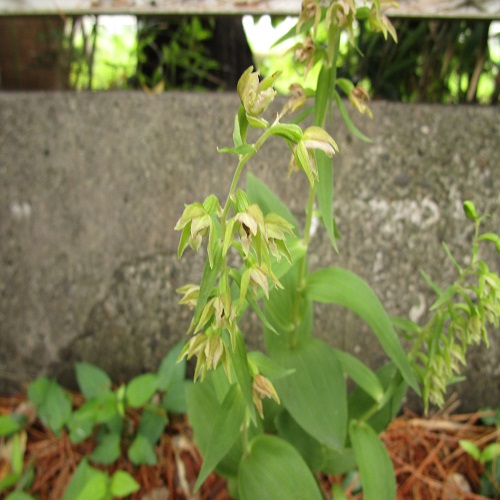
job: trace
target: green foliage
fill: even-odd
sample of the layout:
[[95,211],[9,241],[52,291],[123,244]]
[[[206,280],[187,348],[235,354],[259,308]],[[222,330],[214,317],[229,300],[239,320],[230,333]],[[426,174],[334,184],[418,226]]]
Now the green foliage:
[[139,489],[139,485],[130,474],[124,471],[116,471],[111,477],[106,473],[89,465],[88,459],[82,459],[66,489],[63,500],[86,500],[91,498],[97,500],[110,500],[114,498],[122,498],[130,495]]
[[[205,459],[197,484],[198,489],[213,469],[231,480],[233,494],[239,498],[316,498],[321,496],[312,472],[343,473],[358,468],[364,497],[392,499],[396,496],[395,476],[390,458],[378,435],[397,414],[408,388],[428,398],[429,384],[419,363],[431,367],[442,354],[436,348],[428,355],[424,346],[431,345],[418,326],[391,319],[372,288],[356,274],[334,266],[309,272],[307,255],[316,203],[325,229],[335,251],[339,237],[333,209],[334,155],[339,149],[335,141],[323,128],[335,105],[349,128],[360,140],[369,140],[353,123],[339,95],[344,92],[358,112],[370,115],[367,90],[340,75],[340,36],[344,29],[353,45],[355,19],[396,40],[395,30],[375,0],[357,10],[348,2],[320,3],[313,0],[303,2],[303,10],[296,27],[282,38],[300,37],[294,48],[308,71],[318,62],[319,68],[314,92],[297,84],[291,98],[272,123],[263,116],[277,92],[273,88],[280,71],[261,79],[251,66],[242,74],[237,89],[241,104],[234,119],[233,146],[219,149],[221,153],[235,155],[236,168],[226,200],[223,204],[212,194],[202,202],[188,203],[174,228],[181,232],[178,254],[180,258],[188,246],[196,251],[206,245],[207,257],[200,283],[180,287],[181,302],[194,310],[187,343],[178,359],[196,358],[195,380],[201,380],[188,390],[188,411],[196,440]],[[355,313],[367,323],[386,353],[390,363],[375,372],[355,357],[313,337],[314,303],[337,304]],[[250,173],[246,178],[246,193],[238,186],[244,169],[272,137],[283,139],[290,149],[289,172],[299,171],[309,188],[303,229],[288,207],[265,184]],[[484,320],[495,322],[498,317],[496,289],[497,278],[477,256],[478,241],[499,242],[494,232],[476,236],[470,273],[480,279],[476,286],[466,291],[461,281],[442,294],[433,308],[441,314],[451,314],[450,297],[457,292],[463,297],[456,314],[474,312],[480,322],[474,326],[482,336]],[[248,352],[240,320],[249,307],[262,322],[266,353]],[[418,360],[404,351],[394,325],[406,325],[419,340]],[[285,118],[306,104],[314,93],[314,103],[297,119],[285,124]],[[467,216],[479,222],[474,206],[466,203]],[[302,126],[300,121],[312,112],[312,126]],[[465,300],[472,290],[476,293],[476,301]],[[348,394],[346,376],[355,386]]]
[[[489,498],[497,498],[500,493],[500,443],[496,442],[490,443],[481,449],[478,445],[471,441],[465,440],[460,440],[458,445],[477,461],[484,466],[484,471],[480,480],[480,494]],[[500,410],[496,409],[495,416],[488,420],[483,418],[483,422],[488,425],[495,425],[498,431],[500,428]]]
[[[80,499],[108,499],[128,496],[140,487],[131,476],[123,471],[117,471],[110,477],[104,472],[89,465],[88,460],[101,465],[114,464],[122,454],[122,449],[128,444],[127,453],[129,460],[136,466],[143,464],[155,465],[157,461],[155,446],[160,438],[168,421],[167,412],[186,413],[186,389],[190,384],[185,380],[186,362],[176,363],[185,343],[181,342],[174,347],[163,360],[157,372],[140,375],[114,389],[108,375],[99,368],[87,363],[77,363],[75,367],[77,380],[85,402],[73,411],[71,397],[55,380],[43,377],[36,380],[28,387],[28,397],[43,424],[55,433],[66,430],[73,444],[94,437],[97,443],[90,456],[81,461],[67,488],[64,498]],[[13,414],[0,417],[0,436],[6,437],[5,449],[9,450],[10,472],[0,482],[0,492],[15,488],[7,498],[14,499],[32,498],[22,491],[30,486],[34,477],[34,471],[31,465],[24,466],[24,449],[27,437],[24,427],[26,420],[23,415]],[[133,426],[128,413],[130,409],[140,412],[141,417],[135,433],[130,433]],[[2,440],[0,451],[5,446]]]

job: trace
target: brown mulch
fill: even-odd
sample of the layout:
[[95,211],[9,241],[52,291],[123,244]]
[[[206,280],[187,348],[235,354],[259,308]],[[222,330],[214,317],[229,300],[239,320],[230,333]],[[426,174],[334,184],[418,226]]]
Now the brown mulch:
[[[487,416],[487,412],[462,415],[450,414],[448,410],[425,419],[407,410],[404,415],[395,419],[381,436],[394,464],[398,487],[398,499],[447,500],[471,500],[485,498],[477,494],[483,467],[475,461],[459,446],[459,439],[471,440],[481,448],[500,439],[498,430],[480,425],[480,419]],[[111,466],[101,468],[111,473],[119,469],[128,471],[141,486],[141,490],[127,498],[135,500],[197,499],[204,500],[229,500],[226,481],[215,474],[211,474],[197,494],[192,493],[202,462],[202,458],[193,440],[191,428],[185,416],[173,416],[157,447],[158,464],[154,466],[133,466],[123,453],[119,461]],[[36,473],[30,493],[41,500],[60,500],[65,489],[81,458],[91,453],[95,445],[92,439],[73,445],[64,431],[58,438],[34,419],[26,428],[25,464],[33,465]],[[7,414],[22,405],[29,411],[24,394],[10,397],[0,397],[0,414]],[[331,497],[332,484],[342,484],[343,477],[320,476],[320,483],[326,498]],[[362,499],[362,493],[355,493],[359,483],[354,479],[345,493],[350,499]],[[8,473],[9,463],[0,455],[0,479]],[[82,403],[81,396],[74,394],[72,398],[76,407]],[[139,414],[129,413],[132,424],[138,424]]]

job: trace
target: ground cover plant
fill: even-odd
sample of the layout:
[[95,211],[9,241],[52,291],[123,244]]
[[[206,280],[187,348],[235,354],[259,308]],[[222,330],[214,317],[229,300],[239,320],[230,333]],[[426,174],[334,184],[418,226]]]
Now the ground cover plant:
[[[307,69],[319,61],[321,65],[315,92],[295,84],[290,100],[275,118],[265,115],[275,95],[273,86],[280,74],[261,79],[251,67],[242,75],[237,88],[241,103],[234,120],[233,144],[219,152],[234,155],[236,167],[227,198],[223,203],[214,196],[187,204],[175,228],[180,231],[179,258],[189,246],[195,250],[206,249],[207,258],[200,283],[181,287],[181,303],[194,309],[188,340],[169,353],[157,372],[144,374],[116,388],[102,370],[84,363],[76,364],[77,379],[84,398],[78,406],[54,380],[44,377],[32,383],[27,394],[43,425],[60,437],[65,449],[93,439],[93,446],[78,463],[76,471],[62,493],[64,498],[107,498],[131,495],[140,488],[130,469],[104,469],[126,457],[133,468],[158,466],[169,412],[188,411],[196,442],[204,458],[194,489],[204,488],[213,470],[227,478],[229,491],[234,498],[322,498],[325,494],[340,498],[356,489],[367,499],[396,498],[396,478],[404,475],[403,487],[410,491],[416,476],[404,477],[408,469],[392,465],[405,459],[401,453],[391,453],[385,437],[397,428],[389,427],[383,441],[379,435],[394,419],[409,388],[422,395],[425,404],[443,405],[447,386],[458,379],[469,345],[488,341],[487,327],[497,326],[500,313],[500,279],[479,256],[480,246],[493,244],[500,252],[500,237],[492,232],[481,233],[482,218],[471,201],[464,202],[464,223],[474,224],[471,254],[466,264],[460,264],[445,247],[458,278],[444,290],[423,275],[438,296],[424,325],[390,317],[371,287],[352,271],[333,266],[309,272],[308,255],[313,218],[318,214],[335,250],[338,238],[333,206],[334,155],[340,147],[324,128],[332,107],[336,105],[350,130],[361,140],[369,140],[352,122],[342,94],[361,112],[369,114],[366,91],[345,78],[337,78],[339,41],[343,31],[350,33],[355,20],[395,38],[395,32],[376,0],[356,9],[351,1],[318,2],[306,0],[296,28],[283,38],[304,35],[293,49]],[[356,357],[313,337],[313,306],[315,302],[338,304],[357,314],[370,326],[390,361],[375,372]],[[251,168],[253,156],[264,155],[269,138],[284,140],[290,148],[289,170],[301,175],[310,188],[302,227],[286,205],[250,172],[246,177],[246,191],[239,185],[245,168]],[[6,474],[1,475],[0,491],[8,491],[10,500],[27,498],[34,471],[24,459],[26,412],[19,411],[0,418],[1,451],[8,456]],[[469,432],[461,434],[462,455],[486,464],[484,487],[496,492],[498,445]],[[239,321],[250,308],[262,322],[266,352],[248,352]],[[185,358],[195,360],[194,385],[184,382]],[[347,481],[328,484],[317,479],[341,475]],[[316,42],[320,27],[328,33],[326,44]],[[404,351],[397,331],[406,337],[412,348]],[[356,388],[348,392],[346,374]],[[351,470],[356,480],[348,481]]]

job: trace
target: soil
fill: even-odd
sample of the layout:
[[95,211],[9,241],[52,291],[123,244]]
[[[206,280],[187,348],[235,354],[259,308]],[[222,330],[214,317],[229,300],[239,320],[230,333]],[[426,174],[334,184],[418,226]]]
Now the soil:
[[[425,419],[408,411],[393,421],[381,436],[394,464],[398,488],[397,499],[424,499],[468,500],[485,498],[477,493],[484,468],[459,446],[459,439],[473,440],[480,448],[498,440],[500,436],[497,429],[480,425],[480,421],[487,413],[453,415],[447,410]],[[133,466],[124,455],[112,466],[100,468],[111,473],[119,469],[128,471],[141,486],[141,490],[127,498],[135,500],[167,500],[176,499],[222,500],[230,498],[225,480],[212,472],[198,493],[193,494],[193,488],[202,463],[202,458],[194,442],[192,432],[186,416],[173,416],[156,449],[158,464],[154,466]],[[67,485],[80,460],[91,452],[96,444],[91,438],[74,446],[64,432],[58,438],[42,425],[26,401],[26,395],[20,395],[0,398],[0,414],[7,414],[24,404],[24,411],[33,416],[26,428],[25,464],[32,464],[36,473],[29,493],[41,500],[60,500]],[[346,477],[320,475],[318,479],[326,498],[331,498],[332,484],[346,484]],[[347,487],[346,494],[349,499],[361,499],[363,495],[355,490],[359,485],[355,475]],[[2,443],[0,439],[0,479],[9,472],[9,464],[2,454]],[[74,393],[73,400],[75,407],[82,403],[82,397]],[[130,421],[137,425],[139,414],[129,413]]]

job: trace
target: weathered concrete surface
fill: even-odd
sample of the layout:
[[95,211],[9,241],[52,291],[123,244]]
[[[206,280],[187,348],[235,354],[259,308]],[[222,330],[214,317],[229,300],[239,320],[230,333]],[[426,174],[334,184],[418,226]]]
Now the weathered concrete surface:
[[[185,202],[200,200],[213,191],[224,200],[234,166],[232,157],[218,154],[215,148],[230,145],[233,119],[238,103],[234,94],[189,94],[175,93],[152,96],[139,93],[76,94],[72,93],[0,93],[0,393],[10,391],[47,370],[68,380],[73,360],[83,359],[100,364],[118,380],[155,367],[170,345],[182,336],[189,322],[189,313],[177,307],[176,287],[199,278],[203,258],[188,251],[179,265],[176,256],[178,234],[172,230]],[[446,240],[459,260],[464,258],[472,227],[462,216],[461,201],[474,198],[480,211],[492,214],[485,227],[496,231],[500,228],[500,166],[498,155],[500,128],[497,108],[420,106],[374,103],[375,119],[363,125],[374,144],[364,144],[351,136],[336,117],[332,133],[343,150],[335,160],[336,210],[341,237],[339,257],[334,254],[321,228],[314,235],[311,265],[344,265],[359,273],[375,288],[390,313],[424,320],[423,312],[434,300],[418,271],[423,268],[443,286],[455,275],[440,245]],[[358,354],[375,366],[385,359],[375,339],[354,316],[332,307],[318,306],[317,334]],[[491,350],[477,350],[470,355],[468,381],[458,387],[466,408],[500,403],[499,331],[491,331]],[[288,148],[274,138],[248,168],[273,186],[300,217],[307,189],[305,176],[298,174],[287,180]],[[250,317],[246,333],[250,345],[260,344],[259,331]],[[483,255],[499,273],[500,256],[493,251]]]

